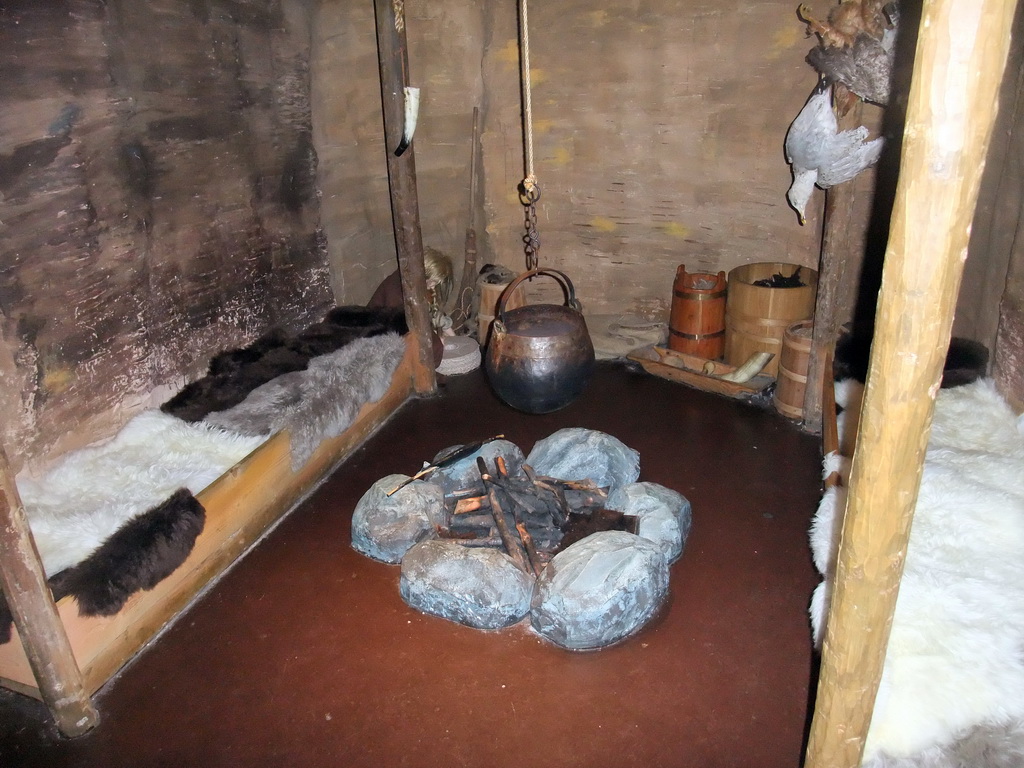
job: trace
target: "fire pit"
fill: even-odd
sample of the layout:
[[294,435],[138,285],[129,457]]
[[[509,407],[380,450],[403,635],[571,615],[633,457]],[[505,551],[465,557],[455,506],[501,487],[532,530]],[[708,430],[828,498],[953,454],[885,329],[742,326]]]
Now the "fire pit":
[[389,475],[376,482],[360,500],[353,517],[353,546],[368,557],[401,565],[400,591],[404,600],[418,610],[479,629],[501,629],[529,618],[531,628],[556,645],[575,650],[604,647],[634,634],[654,616],[668,594],[669,565],[681,555],[690,526],[690,504],[681,494],[659,485],[639,482],[639,455],[615,438],[600,432],[576,428],[561,430],[536,444],[527,458],[515,443],[499,438],[444,450],[416,476]]

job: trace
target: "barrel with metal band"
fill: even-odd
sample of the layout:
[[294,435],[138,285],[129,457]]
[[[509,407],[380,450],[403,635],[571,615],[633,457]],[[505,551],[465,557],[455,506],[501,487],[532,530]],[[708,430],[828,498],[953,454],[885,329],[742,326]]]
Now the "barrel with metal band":
[[[726,309],[726,341],[724,359],[729,364],[739,366],[757,352],[772,352],[775,356],[765,367],[763,373],[777,378],[785,331],[793,324],[813,317],[817,283],[817,271],[799,265],[780,262],[764,262],[744,265],[731,270],[728,277],[729,287]],[[773,286],[777,278],[781,278],[782,287]]]
[[710,360],[716,360],[722,357],[725,347],[725,328],[727,283],[725,271],[720,271],[717,275],[710,273],[688,273],[684,265],[679,265],[674,283],[670,319],[668,345],[670,349]]

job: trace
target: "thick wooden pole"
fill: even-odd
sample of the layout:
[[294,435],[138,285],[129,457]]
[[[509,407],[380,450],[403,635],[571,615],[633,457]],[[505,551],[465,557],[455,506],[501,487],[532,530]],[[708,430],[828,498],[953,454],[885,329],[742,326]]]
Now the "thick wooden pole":
[[0,580],[27,657],[37,681],[42,698],[49,708],[61,733],[70,737],[79,736],[98,724],[98,716],[85,689],[83,679],[47,583],[6,454],[0,446]]
[[970,229],[1008,48],[1015,0],[925,0],[918,40],[898,183],[876,317],[876,328],[838,558],[836,581],[824,645],[817,699],[805,765],[809,768],[853,768],[860,765],[883,665],[941,373],[966,253]]
[[397,156],[396,151],[402,139],[405,120],[405,88],[408,84],[408,55],[405,25],[404,0],[374,0],[386,152],[396,246],[408,325],[417,345],[413,374],[415,390],[422,394],[436,391],[435,363],[433,358],[430,315],[427,299],[422,237],[419,215],[414,146]]

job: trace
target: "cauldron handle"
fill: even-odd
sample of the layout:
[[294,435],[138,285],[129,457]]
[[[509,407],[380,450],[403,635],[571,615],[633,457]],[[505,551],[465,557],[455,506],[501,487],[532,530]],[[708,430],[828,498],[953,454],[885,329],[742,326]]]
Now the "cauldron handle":
[[576,298],[572,281],[565,273],[558,270],[546,268],[537,268],[523,273],[506,286],[499,298],[496,314],[496,318],[501,320],[504,314],[506,301],[522,282],[538,275],[545,274],[553,277],[560,283],[565,299],[565,305],[579,312],[582,312],[582,305]]

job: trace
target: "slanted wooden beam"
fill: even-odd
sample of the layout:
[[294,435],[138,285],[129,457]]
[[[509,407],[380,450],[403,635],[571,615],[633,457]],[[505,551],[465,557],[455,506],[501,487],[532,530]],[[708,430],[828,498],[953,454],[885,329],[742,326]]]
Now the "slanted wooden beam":
[[405,96],[404,89],[408,84],[408,55],[403,0],[374,0],[386,152],[394,232],[407,321],[418,348],[414,363],[414,388],[420,394],[436,392],[435,366],[433,357],[430,314],[427,299],[422,237],[419,215],[414,146],[410,146],[399,155],[395,155],[404,131]]
[[69,737],[82,735],[98,723],[98,715],[85,689],[83,679],[54,602],[30,531],[26,513],[17,490],[13,473],[4,450],[0,446],[0,581],[21,640],[44,701],[48,707],[60,732]]
[[997,97],[1007,54],[1016,0],[925,0],[918,39],[897,190],[878,303],[876,327],[838,557],[836,581],[824,644],[817,698],[805,768],[855,768],[860,765],[883,666],[928,439],[968,243],[968,238],[997,104]]

